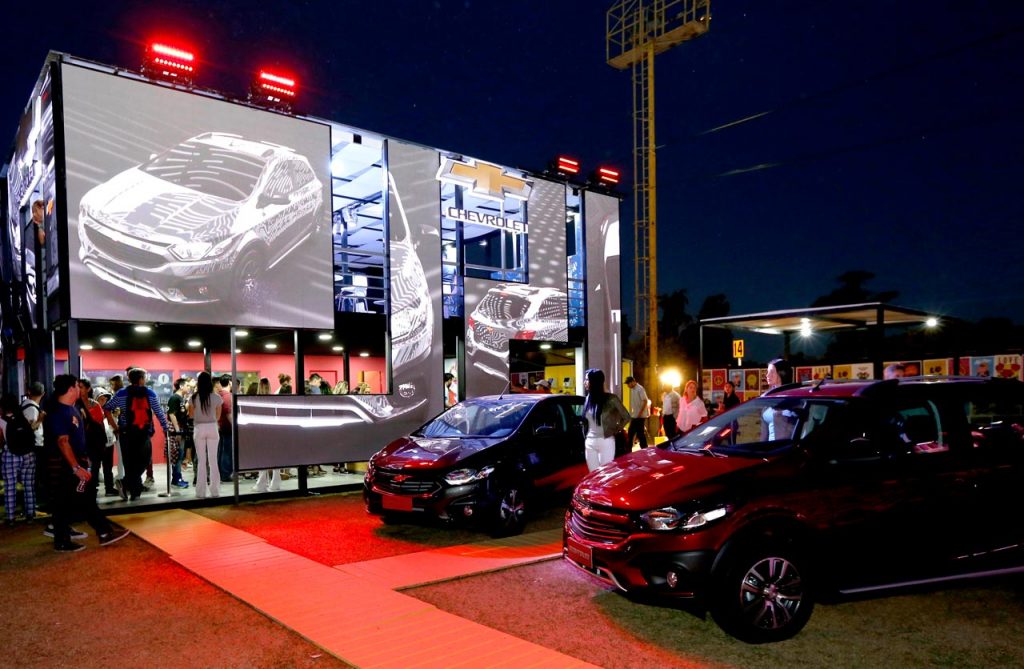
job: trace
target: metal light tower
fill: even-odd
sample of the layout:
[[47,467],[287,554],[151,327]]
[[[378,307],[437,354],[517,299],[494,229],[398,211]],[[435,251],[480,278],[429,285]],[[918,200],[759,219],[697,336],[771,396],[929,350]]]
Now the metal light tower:
[[642,333],[648,354],[648,392],[657,397],[658,312],[657,297],[656,224],[655,90],[654,56],[707,32],[710,22],[710,0],[618,0],[608,11],[606,17],[606,57],[608,64],[617,69],[632,68],[633,102],[635,277],[635,314],[638,332]]

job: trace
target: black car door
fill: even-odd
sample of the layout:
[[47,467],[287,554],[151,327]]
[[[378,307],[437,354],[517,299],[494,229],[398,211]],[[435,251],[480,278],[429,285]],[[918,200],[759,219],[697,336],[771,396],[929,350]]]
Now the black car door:
[[587,470],[583,457],[582,437],[579,433],[578,422],[568,402],[554,397],[541,401],[531,412],[523,428],[527,431],[521,437],[522,450],[524,466],[529,473],[536,491],[555,492],[573,488]]

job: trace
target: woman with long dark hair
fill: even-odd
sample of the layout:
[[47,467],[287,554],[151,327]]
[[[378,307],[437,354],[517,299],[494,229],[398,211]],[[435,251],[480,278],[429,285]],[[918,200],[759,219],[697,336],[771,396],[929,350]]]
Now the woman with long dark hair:
[[217,459],[217,448],[219,437],[217,424],[222,411],[223,399],[214,391],[212,378],[209,372],[203,371],[198,375],[196,392],[189,406],[189,414],[194,420],[195,456],[198,464],[197,473],[196,496],[200,498],[207,497],[207,463],[209,463],[210,496],[219,498],[220,474]]
[[585,455],[589,471],[593,470],[613,460],[615,455],[615,437],[630,421],[630,414],[617,396],[605,391],[605,373],[599,369],[588,369],[585,375],[584,388],[586,395],[584,407],[584,415],[587,427],[585,442]]

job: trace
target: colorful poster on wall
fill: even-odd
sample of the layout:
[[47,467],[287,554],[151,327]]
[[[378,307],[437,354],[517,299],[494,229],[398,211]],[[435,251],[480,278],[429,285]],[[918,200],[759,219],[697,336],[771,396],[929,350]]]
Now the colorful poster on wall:
[[745,378],[744,371],[740,369],[731,369],[728,373],[729,380],[733,385],[736,391],[740,391],[744,390],[744,382]]
[[801,383],[812,380],[814,367],[809,366],[801,366],[794,369],[794,381]]
[[873,363],[856,363],[851,366],[851,378],[859,380],[869,380],[874,379],[874,367]]
[[969,376],[971,373],[971,362],[969,357],[959,358],[959,366],[957,374],[961,376]]
[[917,376],[921,376],[923,367],[921,360],[903,360],[901,361],[887,361],[883,362],[883,369],[887,368],[892,365],[902,365],[904,369],[904,377]]
[[995,366],[995,360],[993,356],[976,356],[970,358],[970,375],[985,378],[992,377]]
[[759,370],[755,368],[743,370],[745,379],[744,390],[748,393],[753,392],[755,395],[759,394],[760,388],[760,380],[761,376]]
[[759,368],[760,386],[762,392],[769,389],[767,378],[767,368]]
[[953,358],[944,358],[942,359],[928,359],[923,361],[923,373],[926,375],[948,375],[952,374]]
[[1002,378],[1021,379],[1022,361],[1022,356],[1018,355],[1003,355],[1001,356],[996,356],[995,365],[996,376]]
[[724,387],[727,376],[727,369],[712,369],[712,377],[711,390],[716,391],[724,391]]
[[832,370],[832,366],[814,366],[812,372],[812,379],[817,380],[831,378]]
[[853,365],[849,364],[843,364],[833,366],[833,379],[838,380],[848,380],[852,378],[852,373]]

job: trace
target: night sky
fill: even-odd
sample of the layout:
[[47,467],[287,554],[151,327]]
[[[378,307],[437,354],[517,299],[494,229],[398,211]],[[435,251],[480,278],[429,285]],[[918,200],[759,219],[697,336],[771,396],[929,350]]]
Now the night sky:
[[[1021,181],[1024,165],[1024,3],[907,1],[882,3],[714,0],[711,32],[658,57],[656,63],[659,196],[659,293],[686,287],[694,314],[706,295],[725,292],[735,314],[804,306],[836,287],[835,276],[855,268],[876,273],[868,289],[900,291],[896,304],[969,319],[996,315],[1024,322]],[[304,90],[301,112],[511,166],[541,171],[557,153],[576,155],[591,169],[603,163],[624,168],[629,189],[632,141],[630,76],[605,65],[605,14],[611,0],[475,1],[424,0],[243,2],[214,0],[162,2],[111,1],[101,2],[4,3],[5,57],[0,63],[0,134],[8,147],[48,49],[136,69],[148,39],[178,34],[192,43],[202,61],[199,85],[243,95],[252,72],[261,65],[292,69]],[[632,310],[632,198],[623,203],[623,285],[627,312]]]

